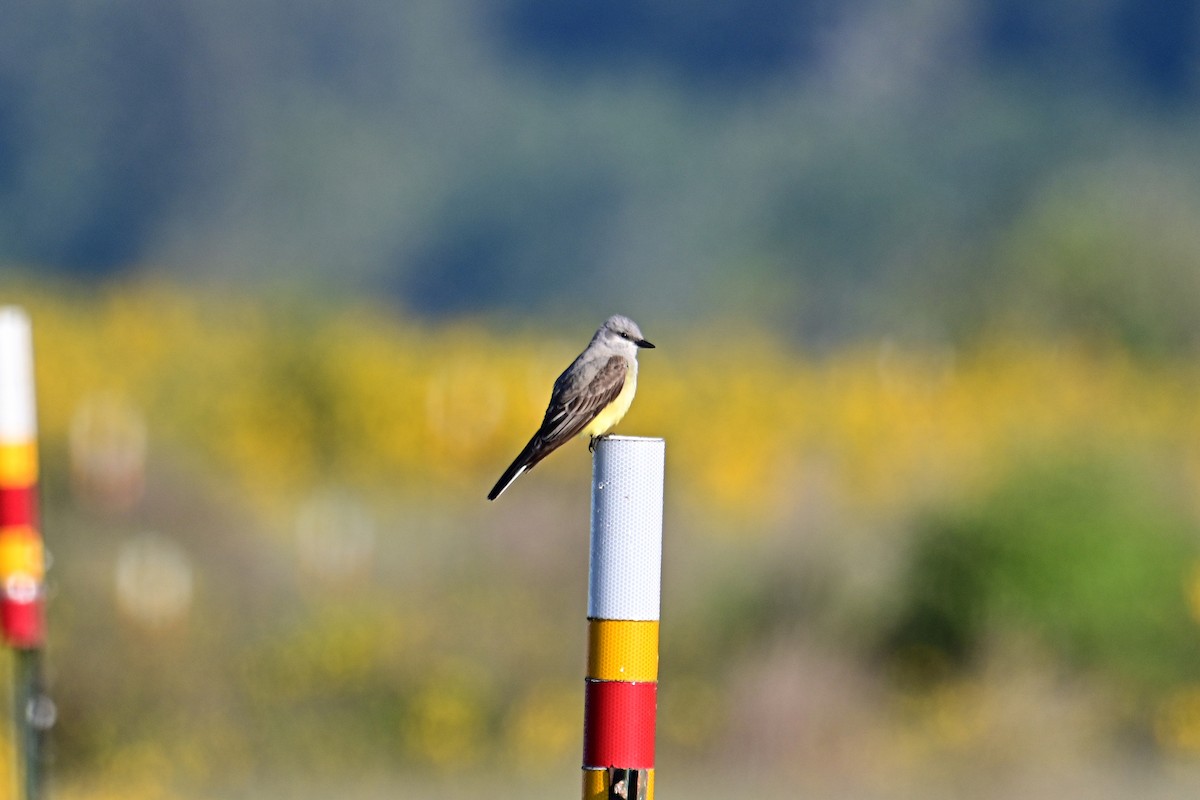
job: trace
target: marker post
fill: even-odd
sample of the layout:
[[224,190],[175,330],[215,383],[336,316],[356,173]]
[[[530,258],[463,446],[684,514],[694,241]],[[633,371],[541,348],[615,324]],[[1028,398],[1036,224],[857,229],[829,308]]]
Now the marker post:
[[594,451],[589,570],[588,645],[583,758],[583,800],[653,800],[657,695],[665,442],[661,439],[618,436],[598,438]]
[[0,307],[0,636],[12,652],[12,676],[13,744],[19,795],[26,800],[38,800],[42,791],[42,748],[45,731],[53,721],[53,706],[43,692],[42,649],[44,642],[44,549],[39,526],[37,498],[38,463],[31,327],[28,317],[19,307]]

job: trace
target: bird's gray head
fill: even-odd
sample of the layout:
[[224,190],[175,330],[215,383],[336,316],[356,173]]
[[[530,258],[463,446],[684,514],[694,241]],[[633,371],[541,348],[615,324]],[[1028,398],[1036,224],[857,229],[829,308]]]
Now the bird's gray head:
[[595,335],[594,340],[602,340],[611,345],[623,349],[628,348],[632,353],[636,353],[636,348],[654,348],[655,346],[644,338],[638,325],[631,319],[622,315],[613,315],[608,318],[598,330]]

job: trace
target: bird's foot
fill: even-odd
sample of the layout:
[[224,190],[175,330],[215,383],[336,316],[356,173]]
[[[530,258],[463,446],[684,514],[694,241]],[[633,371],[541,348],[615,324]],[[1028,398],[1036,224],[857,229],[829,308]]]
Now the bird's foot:
[[596,442],[598,437],[594,436],[589,437],[589,442],[588,447],[589,453],[594,453]]

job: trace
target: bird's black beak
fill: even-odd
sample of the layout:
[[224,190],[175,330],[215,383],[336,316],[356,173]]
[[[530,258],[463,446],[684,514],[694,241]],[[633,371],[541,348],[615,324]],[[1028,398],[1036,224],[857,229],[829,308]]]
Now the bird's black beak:
[[637,347],[647,349],[654,349],[655,345],[648,341],[644,339],[639,339],[634,342]]

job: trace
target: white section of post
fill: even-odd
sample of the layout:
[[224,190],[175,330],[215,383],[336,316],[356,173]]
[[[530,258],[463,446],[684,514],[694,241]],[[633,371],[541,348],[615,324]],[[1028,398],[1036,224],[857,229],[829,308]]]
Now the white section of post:
[[36,420],[31,327],[29,318],[23,310],[14,306],[0,307],[0,443],[25,443],[36,439]]
[[660,438],[606,436],[597,440],[593,462],[592,518],[590,544],[588,617],[594,619],[623,620],[659,620],[660,599],[665,441]]

